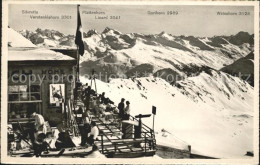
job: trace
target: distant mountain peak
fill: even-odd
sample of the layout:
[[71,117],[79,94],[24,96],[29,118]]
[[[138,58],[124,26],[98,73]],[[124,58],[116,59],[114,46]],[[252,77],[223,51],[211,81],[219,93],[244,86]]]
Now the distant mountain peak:
[[169,40],[173,40],[174,38],[171,34],[167,33],[164,31],[162,31],[162,32],[158,34],[158,36]]
[[160,36],[166,34],[166,32],[165,31],[161,31],[163,32],[159,33]]
[[108,27],[106,27],[102,33],[103,34],[114,34],[118,35],[123,34],[119,31]]
[[244,31],[242,31],[238,32],[235,36],[250,36],[250,34],[249,33]]
[[83,36],[86,38],[93,36],[91,35],[99,34],[97,30],[93,29],[89,30],[86,34],[84,31]]

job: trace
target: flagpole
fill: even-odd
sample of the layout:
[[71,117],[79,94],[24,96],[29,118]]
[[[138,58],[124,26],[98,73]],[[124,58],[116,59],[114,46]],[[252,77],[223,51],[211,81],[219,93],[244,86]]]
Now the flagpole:
[[84,56],[84,47],[82,27],[80,15],[80,13],[79,6],[81,5],[77,5],[77,28],[75,40],[75,44],[77,45],[77,71],[76,69],[77,73],[77,82],[81,81],[80,80],[79,75],[80,68],[79,64],[80,60],[80,55]]
[[77,46],[77,82],[80,81],[79,78],[79,60],[80,56],[79,55],[79,46]]
[[[79,78],[79,57],[80,59],[79,54],[79,47],[77,44],[77,82],[80,81]],[[80,6],[78,3],[77,8],[77,15],[79,12],[79,6]],[[78,21],[79,21],[77,18],[77,23],[78,25]]]

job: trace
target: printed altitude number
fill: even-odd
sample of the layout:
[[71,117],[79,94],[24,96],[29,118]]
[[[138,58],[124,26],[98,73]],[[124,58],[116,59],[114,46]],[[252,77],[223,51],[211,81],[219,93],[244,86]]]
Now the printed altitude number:
[[237,14],[242,15],[250,15],[250,12],[240,12]]
[[178,15],[178,11],[167,11],[167,15]]
[[110,19],[120,19],[120,16],[110,16]]
[[61,19],[71,19],[72,17],[68,15],[61,15]]

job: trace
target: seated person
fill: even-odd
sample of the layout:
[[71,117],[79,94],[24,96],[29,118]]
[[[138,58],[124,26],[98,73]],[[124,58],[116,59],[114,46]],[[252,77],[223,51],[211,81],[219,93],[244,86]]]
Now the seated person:
[[41,154],[43,151],[47,151],[48,153],[48,148],[50,148],[49,144],[46,142],[46,135],[43,133],[39,133],[36,139],[35,139],[33,147],[34,151],[34,155],[37,157],[41,156]]
[[83,113],[83,109],[80,105],[77,112],[77,114],[82,114]]
[[61,123],[57,125],[57,128],[59,132],[65,132],[66,128],[66,124],[64,120],[63,119]]
[[90,145],[93,145],[95,140],[98,140],[99,131],[98,127],[97,127],[95,122],[93,121],[92,120],[90,126],[91,124],[91,132],[89,133],[88,142]]
[[100,94],[101,100],[101,102],[104,103],[106,99],[105,96],[105,92],[102,92],[101,96]]
[[106,107],[106,105],[104,104],[100,104],[99,107],[100,113],[104,114],[102,113],[105,111]]
[[94,112],[95,110],[95,108],[97,104],[97,99],[96,101],[97,98],[93,96],[92,98],[92,102],[90,106],[91,106],[92,110],[91,108],[91,112]]
[[114,110],[114,109],[110,103],[111,102],[107,102],[105,111],[108,112],[110,112]]
[[53,137],[52,132],[48,132],[46,135],[46,139],[45,140],[48,144],[49,146],[49,150],[55,150],[55,143],[56,139]]
[[95,97],[91,96],[89,102],[89,109],[93,109],[94,107],[94,98]]
[[66,148],[71,148],[76,147],[69,135],[68,131],[64,131],[66,132],[61,132],[59,133],[58,138],[55,143],[55,145],[56,149],[61,150],[59,149]]
[[106,108],[104,104],[98,104],[100,105],[95,107],[96,115],[98,117],[102,117],[103,113],[105,109]]

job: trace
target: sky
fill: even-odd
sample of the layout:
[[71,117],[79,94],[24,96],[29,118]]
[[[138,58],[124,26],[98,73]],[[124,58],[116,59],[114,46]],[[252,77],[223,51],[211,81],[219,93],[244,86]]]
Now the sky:
[[[83,30],[86,32],[91,29],[95,29],[99,32],[101,32],[107,27],[118,30],[123,33],[132,33],[157,34],[164,31],[173,35],[191,35],[195,36],[208,37],[216,35],[232,35],[237,33],[240,31],[246,31],[253,35],[254,29],[254,14],[252,6],[198,6],[154,5],[87,5],[85,4],[80,6],[81,19]],[[17,31],[25,29],[34,31],[38,28],[45,29],[50,29],[57,30],[65,34],[75,34],[77,23],[77,6],[72,4],[68,5],[46,4],[25,4],[9,4],[9,26]],[[177,11],[179,15],[148,15],[149,10],[150,12],[159,11],[157,12]],[[217,12],[228,12],[232,13],[245,12],[250,12],[250,15],[217,15]],[[35,16],[59,16],[60,19],[31,19],[30,15]],[[106,20],[102,19],[94,19],[98,16],[120,16],[120,19],[110,19]],[[90,11],[94,12],[96,11],[106,13],[104,14],[85,14]],[[67,15],[71,19],[61,19],[62,15]],[[38,12],[35,14],[29,14],[30,10],[32,12]]]

